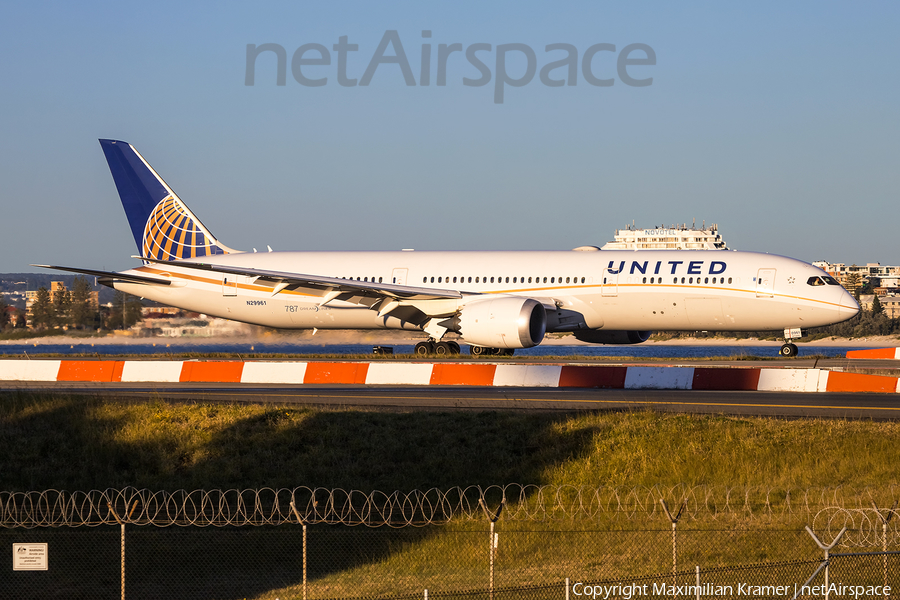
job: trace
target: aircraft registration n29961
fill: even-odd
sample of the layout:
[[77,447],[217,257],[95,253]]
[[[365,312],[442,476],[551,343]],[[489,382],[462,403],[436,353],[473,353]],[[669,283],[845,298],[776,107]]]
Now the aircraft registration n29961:
[[165,304],[237,321],[282,329],[398,329],[424,332],[429,337],[416,345],[416,354],[457,354],[461,349],[455,341],[442,341],[447,332],[458,333],[474,355],[505,354],[540,344],[547,332],[570,332],[580,341],[602,344],[632,344],[646,341],[653,331],[744,331],[785,330],[781,355],[796,356],[797,346],[792,343],[804,329],[841,322],[857,314],[860,306],[851,295],[823,270],[795,259],[763,253],[720,250],[663,250],[617,251],[584,246],[568,251],[239,252],[224,245],[208,230],[132,145],[124,141],[100,140],[138,248],[143,265],[121,272],[43,265],[33,265],[97,276],[102,284]]

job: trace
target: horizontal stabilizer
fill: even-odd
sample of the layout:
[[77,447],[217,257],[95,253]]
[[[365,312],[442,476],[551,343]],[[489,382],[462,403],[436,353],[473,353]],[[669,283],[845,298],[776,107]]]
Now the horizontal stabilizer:
[[121,282],[168,286],[171,282],[164,279],[121,273],[70,267],[34,264],[29,266],[77,273],[97,277],[100,284],[111,286],[112,283]]

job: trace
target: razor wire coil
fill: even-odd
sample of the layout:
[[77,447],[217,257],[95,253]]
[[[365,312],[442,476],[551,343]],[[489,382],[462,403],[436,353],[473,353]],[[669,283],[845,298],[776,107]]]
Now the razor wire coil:
[[[502,521],[548,521],[603,519],[615,521],[668,521],[660,500],[677,509],[683,506],[681,521],[737,517],[760,520],[787,515],[802,516],[812,521],[815,531],[837,531],[846,524],[860,544],[883,539],[881,520],[870,506],[874,498],[897,497],[896,485],[885,489],[815,488],[781,489],[758,487],[690,486],[593,487],[570,485],[532,485],[514,484],[387,492],[318,488],[314,487],[159,491],[134,488],[76,491],[51,490],[24,492],[0,492],[0,526],[7,528],[100,526],[118,523],[116,517],[130,524],[160,526],[257,526],[293,523],[342,525],[377,527],[418,527],[455,521],[479,521],[485,519],[481,503],[494,509],[503,501]],[[900,517],[889,521],[890,536],[900,536]]]

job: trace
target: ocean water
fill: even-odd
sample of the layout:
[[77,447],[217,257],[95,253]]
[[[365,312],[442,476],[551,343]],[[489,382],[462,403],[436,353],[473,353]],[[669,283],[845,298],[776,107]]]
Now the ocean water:
[[[0,356],[48,354],[106,356],[139,355],[198,354],[221,353],[241,355],[289,354],[304,355],[349,355],[372,354],[373,345],[351,344],[286,344],[253,342],[201,343],[191,343],[181,340],[176,342],[159,341],[155,342],[119,344],[110,343],[94,344],[89,343],[61,344],[34,342],[0,343]],[[769,345],[662,345],[658,344],[634,345],[560,346],[552,345],[516,350],[515,356],[611,357],[660,358],[698,358],[748,356],[753,357],[775,357],[779,355],[780,343],[774,342]],[[827,357],[844,357],[847,351],[863,349],[859,347],[825,346],[806,347],[800,343],[800,356],[823,355]],[[414,345],[392,345],[395,354],[412,354]],[[468,355],[467,347],[463,346],[463,354]]]

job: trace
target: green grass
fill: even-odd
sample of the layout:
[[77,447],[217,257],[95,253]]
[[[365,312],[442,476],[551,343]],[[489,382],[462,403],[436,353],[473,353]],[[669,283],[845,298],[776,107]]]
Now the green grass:
[[300,485],[386,491],[516,483],[588,486],[761,486],[773,489],[840,486],[884,488],[900,483],[895,457],[900,438],[900,423],[823,419],[788,420],[707,415],[661,414],[650,412],[554,414],[501,411],[467,412],[386,412],[265,405],[118,401],[104,398],[12,392],[0,395],[0,489],[11,491],[50,489],[85,489],[130,486],[164,489],[291,487]]
[[[830,497],[847,506],[891,505],[900,479],[894,460],[900,437],[900,423],[818,419],[796,420],[639,412],[555,414],[502,411],[466,412],[384,412],[239,404],[136,402],[78,396],[7,393],[0,396],[0,489],[7,491],[55,489],[82,490],[130,486],[156,490],[281,487],[299,486],[392,491],[518,482],[556,486],[619,487],[622,501],[651,509],[665,496],[673,510],[683,496],[699,489],[679,527],[679,564],[685,568],[816,558],[820,553],[802,529],[814,512],[784,511],[786,492],[828,487]],[[398,529],[316,525],[309,527],[311,597],[485,588],[488,574],[488,521],[479,514],[441,526]],[[594,517],[518,520],[514,497],[496,525],[500,540],[495,565],[496,586],[538,584],[569,577],[595,580],[671,570],[671,529],[665,517],[633,508],[627,513],[599,510]],[[271,569],[272,583],[259,583],[249,598],[295,597],[298,593],[299,525],[273,528],[216,529],[130,527],[131,579],[164,594],[171,578],[228,586],[250,573]],[[71,546],[93,545],[91,528],[33,530],[34,535],[53,539],[82,534]],[[749,515],[741,509],[744,493],[771,500],[774,512]],[[730,511],[721,512],[726,494],[734,494]],[[500,500],[493,491],[487,502],[494,508]],[[198,566],[180,570],[196,558]]]

